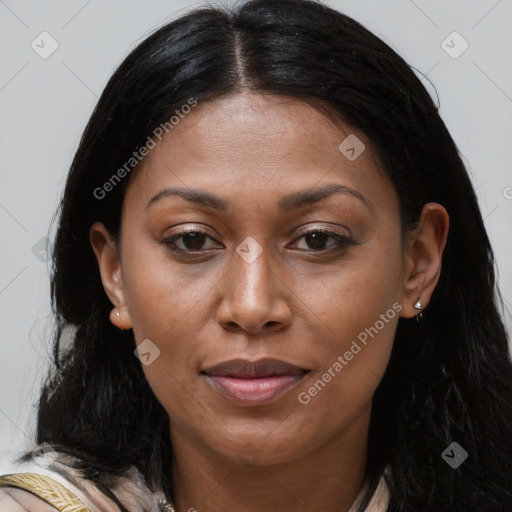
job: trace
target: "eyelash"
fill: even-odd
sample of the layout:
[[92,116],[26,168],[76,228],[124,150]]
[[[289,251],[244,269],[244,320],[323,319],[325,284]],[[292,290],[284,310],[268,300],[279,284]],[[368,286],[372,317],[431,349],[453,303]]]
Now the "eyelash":
[[[212,240],[217,241],[208,232],[196,229],[190,230],[183,230],[168,237],[162,240],[162,243],[168,247],[172,251],[176,253],[189,254],[196,254],[199,252],[206,252],[200,249],[196,250],[188,249],[180,249],[175,246],[175,241],[180,239],[189,234],[199,234],[204,235]],[[359,245],[349,237],[324,228],[315,228],[304,232],[293,241],[297,241],[304,237],[313,233],[320,233],[328,235],[334,240],[338,250],[347,246]],[[336,248],[326,249],[310,249],[308,250],[317,253],[326,252],[336,250]]]

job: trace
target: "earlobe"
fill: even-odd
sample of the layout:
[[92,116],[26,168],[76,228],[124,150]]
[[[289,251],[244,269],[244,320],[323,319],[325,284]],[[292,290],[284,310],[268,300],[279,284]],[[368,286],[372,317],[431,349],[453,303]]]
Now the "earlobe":
[[116,307],[111,310],[110,315],[110,319],[111,323],[117,327],[122,330],[129,330],[132,326],[130,317],[127,308]]
[[449,217],[444,207],[436,203],[427,203],[423,207],[420,219],[416,228],[409,234],[404,267],[404,279],[401,317],[410,318],[414,316],[419,320],[428,304],[440,277],[442,265],[442,257],[448,235],[449,223]]
[[101,222],[96,222],[91,228],[89,234],[90,242],[96,257],[104,289],[110,301],[115,307],[110,314],[110,319],[113,324],[121,329],[131,329],[131,322],[127,306],[122,277],[120,258],[116,242],[105,227]]

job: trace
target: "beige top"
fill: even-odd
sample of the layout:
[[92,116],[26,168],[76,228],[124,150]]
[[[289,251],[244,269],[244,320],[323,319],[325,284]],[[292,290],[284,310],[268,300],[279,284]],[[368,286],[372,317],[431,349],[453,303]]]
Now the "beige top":
[[[46,453],[38,456],[33,461],[17,464],[12,461],[0,468],[0,512],[54,512],[58,510],[65,512],[121,512],[114,501],[102,492],[89,480],[81,477],[78,471],[72,469],[69,465],[73,457],[60,453],[57,460]],[[131,512],[159,512],[164,509],[158,502],[164,495],[159,492],[154,493],[147,487],[141,473],[133,466],[129,477],[120,479],[114,488],[110,489],[122,505]],[[384,475],[383,475],[365,512],[386,512],[389,501],[389,491]],[[348,512],[356,512],[366,489],[362,488]],[[388,468],[385,473],[389,478],[390,473]]]
[[[55,512],[55,509],[66,512],[121,512],[115,502],[96,487],[93,482],[83,477],[69,465],[73,457],[59,452],[57,460],[52,453],[38,455],[34,460],[20,464],[14,463],[12,455],[10,462],[1,466],[0,479],[0,512],[22,511],[29,510],[33,512]],[[159,512],[158,500],[164,495],[151,492],[137,468],[133,467],[128,478],[119,478],[117,485],[110,489],[122,505],[132,512]],[[6,508],[8,503],[10,508]]]

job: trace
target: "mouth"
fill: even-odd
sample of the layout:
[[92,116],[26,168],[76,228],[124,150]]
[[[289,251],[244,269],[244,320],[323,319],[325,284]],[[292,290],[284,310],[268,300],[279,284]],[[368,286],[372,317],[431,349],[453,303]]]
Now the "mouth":
[[253,362],[242,359],[235,359],[203,369],[201,373],[212,387],[230,401],[239,405],[248,406],[262,405],[272,403],[296,387],[309,371],[305,369],[277,359],[263,359]]

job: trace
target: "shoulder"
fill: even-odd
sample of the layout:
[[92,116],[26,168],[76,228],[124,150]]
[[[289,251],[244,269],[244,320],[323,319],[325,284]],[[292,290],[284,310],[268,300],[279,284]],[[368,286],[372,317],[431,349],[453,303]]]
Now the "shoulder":
[[40,512],[55,512],[56,508],[37,496],[27,491],[21,489],[10,487],[0,488],[0,512],[19,512],[23,511]]
[[367,512],[387,512],[390,500],[390,484],[392,477],[391,467],[387,466],[384,471],[380,479],[376,489],[367,509]]
[[77,459],[66,454],[58,454],[57,458],[54,453],[49,457],[44,454],[28,462],[13,461],[6,466],[5,462],[0,468],[0,512],[23,510],[45,511],[64,510],[68,512],[119,512],[123,507],[135,512],[158,512],[158,493],[152,493],[146,486],[142,477],[135,467],[130,468],[128,476],[117,478],[111,489],[100,489],[90,480],[86,478],[70,464]]
[[387,466],[378,480],[372,483],[368,483],[363,487],[351,506],[348,512],[387,512],[390,500],[390,484],[392,475],[390,466]]
[[[44,471],[45,475],[32,469],[30,470],[0,475],[0,489],[3,493],[3,499],[0,503],[0,511],[18,510],[21,506],[31,511],[36,510],[63,510],[77,512],[94,512],[99,510],[106,511],[119,512],[119,508],[112,503],[108,508],[104,508],[104,503],[100,504],[97,496],[93,493],[88,492],[83,485],[77,485],[68,481],[64,481],[50,470]],[[10,508],[5,508],[7,503]]]

